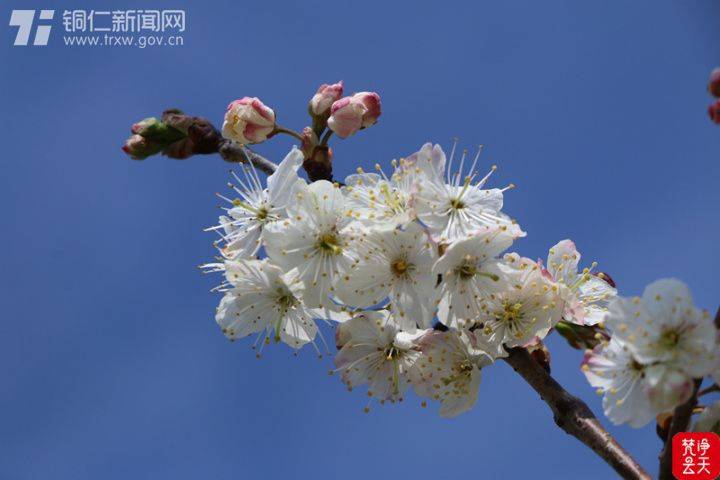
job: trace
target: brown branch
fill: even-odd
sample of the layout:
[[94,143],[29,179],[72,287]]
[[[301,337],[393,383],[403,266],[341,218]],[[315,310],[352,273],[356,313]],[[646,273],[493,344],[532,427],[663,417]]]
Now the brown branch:
[[222,140],[219,145],[218,152],[225,161],[233,163],[238,163],[251,164],[257,169],[262,171],[270,176],[277,168],[276,164],[253,151],[249,148],[238,143],[228,140]]
[[650,476],[618,443],[604,428],[589,408],[583,401],[567,392],[555,379],[532,358],[525,348],[511,348],[505,361],[513,367],[540,396],[552,411],[555,423],[567,433],[573,436],[595,452],[623,478],[627,479],[650,480]]
[[700,397],[711,393],[720,391],[720,386],[716,385],[718,384],[714,384],[704,389],[702,389],[697,393],[698,398]]
[[697,394],[703,379],[696,379],[691,397],[684,403],[675,408],[664,446],[659,456],[660,463],[659,476],[659,480],[672,480],[674,477],[672,473],[672,437],[676,434],[687,430],[692,416],[693,411],[698,402]]

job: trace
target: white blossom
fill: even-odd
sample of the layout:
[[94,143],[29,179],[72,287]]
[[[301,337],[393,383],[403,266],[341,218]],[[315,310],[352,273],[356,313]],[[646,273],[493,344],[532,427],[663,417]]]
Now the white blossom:
[[473,332],[462,330],[456,331],[429,331],[418,340],[417,344],[422,354],[416,363],[414,387],[416,393],[422,397],[427,397],[441,402],[440,417],[451,418],[461,414],[473,407],[477,400],[482,368],[492,363],[494,359],[490,354],[478,348]]
[[479,150],[469,170],[464,174],[464,165],[467,155],[463,153],[458,171],[452,172],[453,154],[446,170],[444,162],[428,170],[425,180],[417,185],[417,191],[413,197],[413,204],[418,217],[429,229],[434,238],[440,243],[447,243],[466,236],[482,228],[501,226],[512,229],[518,236],[523,234],[510,218],[501,211],[503,204],[503,192],[512,186],[502,189],[491,189],[487,190],[482,188],[497,167],[493,166],[488,174],[479,179],[475,168],[480,154]]
[[286,271],[297,268],[306,288],[305,297],[307,304],[313,307],[326,307],[329,303],[328,296],[333,290],[336,282],[347,270],[353,261],[347,246],[352,238],[351,219],[344,215],[344,198],[339,189],[330,182],[322,180],[310,184],[298,193],[289,208],[289,217],[282,221],[272,223],[266,227],[263,236],[268,256]]
[[413,195],[417,189],[432,172],[444,168],[445,156],[439,146],[433,146],[428,143],[423,146],[421,150],[405,158],[392,161],[393,173],[388,178],[378,164],[375,168],[380,173],[365,173],[358,167],[358,173],[347,177],[343,188],[346,198],[346,214],[368,226],[393,226],[406,223],[416,217],[412,205]]
[[361,235],[357,235],[351,245],[355,250],[355,255],[358,259],[346,273],[336,287],[337,298],[344,303],[357,307],[367,307],[378,304],[389,298],[391,311],[402,329],[406,331],[415,331],[417,324],[422,328],[430,328],[435,308],[434,295],[437,278],[431,270],[437,257],[435,245],[431,243],[423,229],[416,223],[410,223],[404,228],[380,227]]
[[[364,311],[346,322],[339,325],[336,334],[337,345],[340,350],[334,359],[335,365],[340,373],[342,381],[351,389],[359,385],[367,384],[369,396],[382,402],[403,400],[403,395],[411,384],[414,366],[421,354],[413,341],[414,337],[403,333],[388,311]],[[425,331],[418,331],[416,336],[421,335]]]
[[304,287],[295,270],[285,273],[268,260],[240,259],[238,260],[227,260],[222,264],[210,264],[205,267],[213,271],[224,271],[226,282],[219,289],[225,293],[217,310],[216,320],[225,335],[232,340],[248,336],[254,333],[265,332],[264,338],[267,342],[271,338],[276,342],[281,341],[296,349],[313,340],[317,333],[317,327],[313,319],[313,312],[303,304]]
[[280,164],[275,172],[267,178],[267,188],[263,188],[262,183],[254,167],[244,167],[245,179],[243,180],[233,172],[236,184],[229,184],[238,197],[232,199],[223,197],[232,205],[227,209],[227,215],[220,216],[219,225],[208,229],[220,232],[224,244],[221,250],[224,257],[232,259],[254,256],[261,247],[261,234],[264,227],[271,223],[287,218],[287,209],[304,182],[298,175],[297,171],[303,160],[303,153],[294,147]]
[[586,354],[582,364],[582,369],[590,385],[598,389],[597,393],[603,396],[602,406],[605,414],[616,425],[627,423],[636,428],[642,427],[654,418],[658,412],[651,406],[645,387],[646,366],[639,362],[633,355],[625,342],[618,339],[612,338],[609,343],[600,345]]
[[537,340],[542,340],[556,323],[561,319],[564,308],[564,285],[552,282],[542,274],[540,266],[534,262],[511,255],[503,266],[499,289],[490,295],[481,306],[481,311],[475,322],[483,327],[475,332],[478,338],[492,344],[510,347],[524,346]]
[[603,279],[602,274],[592,275],[590,267],[578,272],[578,266],[581,256],[572,240],[562,240],[549,250],[546,270],[554,281],[562,283],[568,287],[564,317],[566,321],[580,325],[595,325],[602,321],[607,311],[608,304],[617,294],[616,289]]
[[613,332],[613,336],[624,340],[640,363],[651,364],[661,362],[686,373],[689,377],[699,378],[712,372],[716,364],[717,331],[708,312],[699,310],[695,307],[689,290],[685,284],[675,279],[661,279],[647,286],[642,297],[626,298],[619,297],[611,301],[606,319],[606,326]]
[[494,227],[457,241],[450,245],[434,266],[433,271],[436,275],[442,275],[442,282],[440,286],[440,299],[438,314],[440,321],[448,327],[455,328],[465,325],[468,321],[472,322],[481,313],[483,304],[494,290],[498,288],[501,277],[500,266],[503,262],[497,257],[513,243],[513,236],[502,228]]

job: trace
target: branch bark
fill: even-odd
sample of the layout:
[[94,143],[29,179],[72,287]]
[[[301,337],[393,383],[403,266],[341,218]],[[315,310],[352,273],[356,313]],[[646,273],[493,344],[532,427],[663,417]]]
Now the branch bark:
[[274,173],[277,168],[276,164],[253,151],[250,148],[229,140],[222,140],[219,145],[218,152],[225,161],[233,163],[240,163],[251,164],[257,169],[262,171],[268,175]]
[[650,476],[618,442],[604,428],[586,404],[580,399],[570,394],[544,369],[532,358],[527,350],[523,348],[511,348],[505,361],[539,394],[541,398],[552,410],[555,423],[567,433],[573,436],[591,449],[618,473],[623,479],[650,480]]

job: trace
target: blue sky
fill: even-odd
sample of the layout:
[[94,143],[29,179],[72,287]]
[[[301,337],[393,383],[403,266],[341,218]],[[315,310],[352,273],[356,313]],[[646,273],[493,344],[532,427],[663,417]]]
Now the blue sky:
[[[532,472],[534,478],[613,478],[612,470],[553,425],[550,413],[534,392],[502,362],[485,370],[478,406],[455,420],[439,420],[435,406],[423,410],[413,395],[402,405],[361,413],[366,399],[326,374],[331,363],[303,350],[297,359],[283,346],[272,347],[258,362],[246,342],[228,343],[212,318],[219,298],[208,291],[218,279],[200,275],[195,266],[212,257],[211,236],[202,229],[214,223],[218,212],[214,194],[226,183],[228,166],[216,156],[196,157],[182,163],[157,157],[133,163],[119,149],[132,122],[174,106],[220,123],[227,102],[246,95],[261,97],[288,127],[305,126],[306,103],[319,83],[345,80],[347,91],[376,90],[382,95],[384,112],[378,125],[334,146],[338,175],[411,153],[427,140],[447,145],[455,135],[466,148],[485,143],[484,163],[500,165],[493,185],[518,184],[506,197],[506,210],[529,232],[516,249],[531,258],[543,255],[559,239],[573,237],[584,256],[612,274],[623,294],[635,295],[657,277],[676,276],[691,285],[697,304],[714,311],[719,301],[720,129],[707,120],[705,82],[710,69],[720,63],[719,4],[708,0],[692,2],[661,0],[618,1],[335,2],[65,1],[11,0],[1,7],[0,81],[2,160],[0,202],[3,206],[0,295],[3,313],[0,325],[0,479],[315,478],[511,478]],[[10,11],[18,8],[91,9],[177,8],[188,11],[183,48],[73,48],[62,45],[60,24],[55,22],[48,47],[12,47],[16,29],[7,27]],[[600,414],[600,402],[577,369],[582,354],[551,338],[554,375]],[[660,443],[650,425],[638,431],[625,427],[609,429],[653,472]],[[278,161],[293,143],[281,138],[257,150]]]

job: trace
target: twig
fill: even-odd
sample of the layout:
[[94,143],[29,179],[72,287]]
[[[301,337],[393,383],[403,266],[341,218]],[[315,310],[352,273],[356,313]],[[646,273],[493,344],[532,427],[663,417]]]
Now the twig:
[[716,385],[718,384],[714,384],[706,388],[699,391],[697,396],[700,397],[710,393],[716,392],[720,391],[720,386]]
[[275,172],[277,165],[269,160],[251,150],[251,149],[236,142],[228,140],[224,140],[219,144],[218,152],[225,161],[235,163],[249,163],[259,170],[269,175]]
[[540,396],[552,411],[555,423],[567,433],[573,436],[591,449],[618,473],[622,478],[627,479],[650,480],[650,476],[636,461],[604,428],[589,408],[583,401],[569,393],[536,362],[524,348],[514,348],[509,350],[509,356],[504,360],[514,368]]
[[675,408],[664,447],[659,456],[660,463],[659,476],[659,480],[671,480],[674,478],[672,472],[672,437],[676,434],[687,430],[694,409],[698,402],[697,394],[703,379],[696,379],[691,397],[684,403]]

